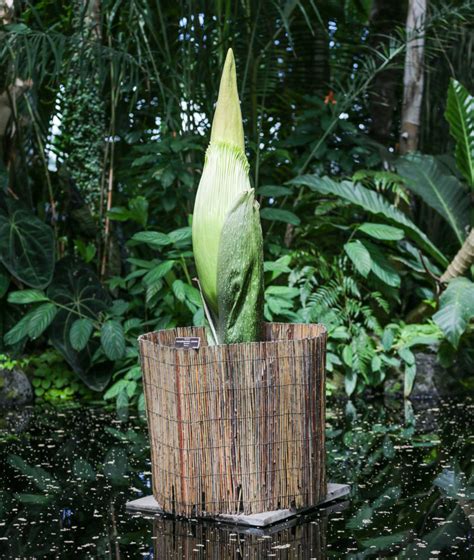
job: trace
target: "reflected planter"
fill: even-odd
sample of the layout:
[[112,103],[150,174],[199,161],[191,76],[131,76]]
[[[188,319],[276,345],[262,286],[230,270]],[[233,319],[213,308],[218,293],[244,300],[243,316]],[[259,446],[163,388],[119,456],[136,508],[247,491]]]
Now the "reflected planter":
[[[323,560],[327,559],[326,550],[327,516],[323,515],[303,524],[287,523],[273,531],[263,531],[252,529],[245,533],[233,526],[198,523],[185,520],[167,519],[157,515],[153,522],[154,558],[161,560],[178,560],[204,557],[208,560],[259,560],[272,558],[302,560]],[[205,552],[195,554],[202,547]]]
[[[301,509],[318,504],[326,495],[324,423],[325,419],[325,374],[326,330],[322,325],[267,323],[263,342],[207,346],[204,328],[179,328],[148,333],[139,338],[150,441],[154,498],[164,511],[188,517],[224,514],[250,514],[281,509]],[[200,337],[199,349],[176,348],[176,337]]]

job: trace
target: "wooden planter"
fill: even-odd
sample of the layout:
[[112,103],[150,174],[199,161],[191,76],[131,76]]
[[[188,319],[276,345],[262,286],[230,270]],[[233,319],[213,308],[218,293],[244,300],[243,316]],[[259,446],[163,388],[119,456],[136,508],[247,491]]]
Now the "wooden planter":
[[[298,509],[316,505],[326,497],[325,456],[325,363],[326,329],[320,325],[270,323],[265,325],[265,342],[212,346],[207,346],[204,328],[178,328],[145,334],[139,338],[151,448],[153,493],[157,502],[165,511],[184,516],[227,514],[251,514],[280,509]],[[175,348],[175,338],[184,336],[200,337],[201,346],[198,350]]]

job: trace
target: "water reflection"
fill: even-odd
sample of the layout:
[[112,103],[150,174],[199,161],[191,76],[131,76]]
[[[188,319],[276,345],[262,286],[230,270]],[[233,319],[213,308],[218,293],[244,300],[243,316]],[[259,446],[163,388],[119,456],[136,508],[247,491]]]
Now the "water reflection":
[[265,529],[237,526],[211,522],[191,520],[178,520],[161,516],[147,517],[153,525],[154,557],[160,559],[180,560],[184,558],[205,558],[211,560],[239,560],[243,559],[256,560],[264,558],[284,558],[290,560],[326,559],[326,540],[328,516],[342,511],[348,507],[349,501],[343,501],[309,515],[297,517]]
[[276,557],[280,558],[308,560],[312,558],[326,558],[325,551],[326,519],[321,517],[317,519],[298,524],[275,528],[271,530],[247,529],[202,523],[179,521],[157,518],[153,524],[155,558],[175,560],[185,558],[205,558],[211,560],[239,560],[243,558],[253,560]]
[[0,419],[0,558],[110,558],[123,560],[129,558],[170,559],[205,558],[222,560],[273,558],[281,559],[344,558],[355,560],[366,558],[405,558],[409,559],[472,558],[474,549],[473,401],[465,400],[406,404],[399,402],[334,402],[329,406],[327,423],[329,476],[332,481],[352,484],[351,502],[267,530],[253,529],[244,530],[217,524],[130,515],[125,510],[125,502],[150,493],[149,451],[144,420],[130,415],[125,421],[99,408],[54,408],[41,405],[18,413],[10,412]]

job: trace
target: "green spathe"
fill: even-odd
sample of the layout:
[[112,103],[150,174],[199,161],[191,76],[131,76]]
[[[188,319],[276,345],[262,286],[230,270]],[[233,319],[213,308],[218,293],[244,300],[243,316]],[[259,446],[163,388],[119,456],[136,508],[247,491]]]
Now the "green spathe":
[[251,188],[248,177],[248,164],[244,152],[240,152],[237,148],[224,143],[211,141],[206,153],[206,159],[194,206],[192,235],[194,256],[201,287],[207,302],[213,312],[217,314],[217,265],[220,239],[223,226],[228,213],[234,202],[241,193]]
[[196,197],[193,218],[193,250],[202,293],[218,332],[218,343],[258,340],[263,315],[263,269],[262,236],[257,204],[248,177],[249,168],[244,149],[244,137],[233,53],[229,48],[222,75],[217,104],[212,126],[211,139],[206,155],[203,172]]
[[217,277],[218,305],[218,337],[220,341],[226,344],[257,341],[261,336],[261,318],[263,314],[264,290],[262,265],[263,261],[263,243],[258,204],[254,198],[254,191],[252,189],[241,194],[228,214],[222,233],[219,250]]

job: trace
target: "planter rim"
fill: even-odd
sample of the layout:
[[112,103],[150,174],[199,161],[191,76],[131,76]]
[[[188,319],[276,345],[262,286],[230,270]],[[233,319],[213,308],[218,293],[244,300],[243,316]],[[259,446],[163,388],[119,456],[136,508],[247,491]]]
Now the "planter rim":
[[[158,346],[170,349],[177,351],[182,350],[189,352],[187,349],[177,348],[172,344],[161,341],[159,335],[176,331],[178,336],[199,336],[202,338],[199,350],[205,347],[207,351],[222,349],[232,349],[246,346],[252,348],[273,346],[279,343],[296,343],[307,340],[314,340],[327,337],[327,330],[325,326],[319,323],[291,323],[265,322],[264,326],[277,325],[295,325],[303,327],[307,327],[309,334],[316,326],[317,330],[316,333],[307,336],[296,338],[280,338],[272,340],[264,340],[256,342],[249,342],[226,344],[212,345],[208,345],[205,335],[205,330],[203,326],[176,327],[168,329],[162,329],[142,334],[138,338],[138,342],[152,342]],[[189,334],[184,334],[187,330]]]

